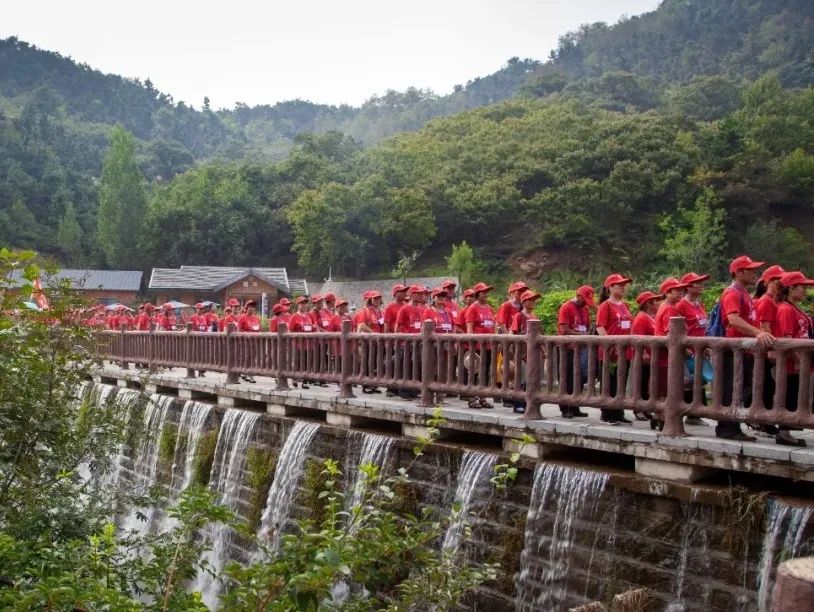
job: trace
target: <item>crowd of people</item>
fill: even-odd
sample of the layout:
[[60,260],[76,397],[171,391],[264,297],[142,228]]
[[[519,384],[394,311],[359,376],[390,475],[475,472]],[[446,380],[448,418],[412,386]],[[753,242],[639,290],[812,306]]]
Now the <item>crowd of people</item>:
[[[769,350],[778,338],[812,338],[812,318],[800,308],[808,287],[814,284],[799,271],[786,271],[775,264],[756,274],[765,264],[740,255],[729,266],[731,283],[723,292],[714,310],[708,314],[700,298],[709,275],[690,272],[680,278],[666,278],[655,291],[645,291],[635,296],[638,312],[633,313],[625,299],[632,279],[617,273],[606,276],[597,299],[593,286],[583,285],[559,308],[556,335],[667,336],[671,318],[683,317],[689,336],[719,335],[731,338],[752,338]],[[462,303],[456,300],[456,282],[448,281],[435,288],[397,284],[392,287],[392,301],[384,307],[382,293],[368,290],[362,297],[365,306],[350,314],[348,301],[332,294],[301,296],[292,301],[285,297],[272,306],[268,329],[275,333],[283,322],[291,333],[340,332],[343,321],[352,321],[355,332],[419,334],[425,321],[432,321],[436,334],[526,334],[528,322],[536,319],[535,310],[541,295],[520,281],[510,284],[508,298],[495,311],[488,298],[494,287],[480,282],[461,292]],[[261,322],[254,299],[241,302],[232,297],[219,316],[211,302],[198,303],[188,321],[197,332],[223,331],[232,323],[239,332],[261,332]],[[179,329],[172,303],[158,307],[146,302],[134,313],[122,306],[106,313],[94,311],[87,324],[146,331],[154,324],[159,330]],[[723,405],[731,405],[735,378],[742,380],[744,405],[750,405],[754,360],[748,351],[736,366],[732,351],[725,351],[723,362],[724,378]],[[575,344],[562,350],[568,368],[564,388],[571,395],[576,384],[587,384],[588,350]],[[644,350],[641,396],[646,401],[650,396],[650,369],[659,368],[657,393],[666,394],[667,352],[662,350],[652,363],[650,351]],[[792,351],[787,355],[785,409],[797,410],[800,356]],[[775,357],[770,351],[764,363],[763,406],[772,408],[775,401]],[[757,438],[743,431],[738,422],[721,420],[716,427],[717,437],[751,442]],[[755,426],[755,431],[774,436],[778,444],[805,446],[805,441],[791,436],[789,427]],[[608,395],[614,397],[619,391],[617,370],[619,355],[615,349],[597,351],[598,361],[610,361],[611,374]],[[632,423],[621,409],[601,409],[601,420],[615,425]],[[564,405],[560,407],[562,417],[577,418],[589,416],[577,407]],[[494,408],[485,397],[469,397],[470,408]],[[661,425],[654,415],[634,411],[634,418],[651,421],[653,428]],[[416,393],[388,387],[386,394],[412,398]],[[487,360],[485,371],[491,371],[492,350],[483,350],[477,355]],[[524,412],[523,402],[506,402],[517,412]],[[573,376],[577,351],[581,377]],[[689,424],[704,424],[703,420],[686,417]],[[688,366],[695,367],[695,354],[687,357]],[[634,350],[628,347],[624,356],[631,360]],[[365,393],[380,393],[378,389],[364,387]],[[692,388],[687,385],[687,401],[692,400]],[[698,355],[698,367],[703,367],[703,356]]]

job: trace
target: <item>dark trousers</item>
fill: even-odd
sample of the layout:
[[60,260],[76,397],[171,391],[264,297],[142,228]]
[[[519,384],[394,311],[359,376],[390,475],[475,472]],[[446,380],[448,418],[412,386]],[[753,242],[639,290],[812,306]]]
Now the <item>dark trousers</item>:
[[[614,399],[619,391],[617,378],[618,362],[611,363],[610,374],[610,379],[608,389],[608,395]],[[607,409],[601,409],[602,420],[617,420],[624,417],[624,409]],[[624,391],[626,384],[626,378],[622,382],[622,392],[624,395]]]
[[[722,402],[724,406],[731,406],[733,400],[735,371],[734,356],[733,352],[725,351],[723,361],[723,379]],[[754,360],[751,355],[744,354],[742,363],[743,397],[743,403],[746,408],[752,404],[752,384],[753,378]],[[716,427],[716,435],[726,434],[741,431],[739,422],[734,421],[718,420]]]
[[[575,371],[574,364],[574,359],[575,353],[574,349],[567,348],[563,351],[561,347],[560,352],[560,358],[566,360],[566,377],[564,382],[565,392],[569,395],[575,393],[574,378]],[[580,375],[580,382],[579,391],[581,392],[587,379],[587,359],[581,359]],[[563,405],[559,406],[561,413],[565,414],[570,410],[574,410],[579,408]],[[560,387],[563,388],[563,381],[560,381]],[[583,349],[587,353],[587,349]]]

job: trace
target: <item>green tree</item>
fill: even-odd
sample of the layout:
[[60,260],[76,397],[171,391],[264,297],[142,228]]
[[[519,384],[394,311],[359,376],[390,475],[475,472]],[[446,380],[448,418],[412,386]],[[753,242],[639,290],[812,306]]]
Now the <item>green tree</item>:
[[796,228],[783,226],[775,219],[756,221],[748,226],[743,237],[744,247],[754,259],[781,265],[788,270],[810,270],[814,260],[812,256],[812,245]]
[[82,252],[81,237],[82,239],[82,231],[78,221],[74,207],[71,202],[66,205],[65,213],[59,222],[57,234],[57,240],[59,247],[64,255],[65,261],[68,265],[75,266],[79,265]]
[[483,263],[478,259],[470,245],[465,240],[459,244],[453,244],[450,255],[446,258],[447,268],[450,274],[458,277],[461,288],[471,287],[485,271]]
[[712,190],[707,189],[698,196],[692,209],[680,209],[674,216],[664,218],[660,224],[665,238],[661,252],[673,270],[693,270],[702,273],[710,273],[715,277],[720,276],[724,266],[727,242],[725,228],[726,211],[716,206],[719,202]]
[[135,153],[135,141],[132,135],[123,129],[118,127],[111,130],[110,145],[104,160],[100,183],[97,238],[109,265],[121,268],[129,268],[138,267],[141,260],[138,250],[138,244],[142,234],[146,209],[146,197],[143,177],[136,162]]

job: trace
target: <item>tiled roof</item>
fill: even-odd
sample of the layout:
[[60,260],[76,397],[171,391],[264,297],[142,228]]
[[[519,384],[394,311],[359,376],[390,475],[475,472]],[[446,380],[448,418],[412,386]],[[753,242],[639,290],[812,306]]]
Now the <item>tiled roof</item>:
[[[63,269],[52,275],[43,275],[43,283],[47,285],[65,279],[70,280],[73,288],[83,290],[127,291],[138,292],[140,288],[142,276],[142,271],[104,270],[82,269]],[[21,274],[13,274],[12,284],[20,287],[23,283]]]
[[347,300],[353,310],[363,305],[362,295],[364,291],[376,290],[382,293],[385,303],[392,294],[392,287],[397,283],[409,285],[418,284],[432,288],[440,285],[447,280],[453,280],[459,285],[458,279],[452,275],[442,277],[418,277],[408,278],[405,284],[403,279],[386,279],[363,281],[326,281],[316,293],[323,294],[330,292]]
[[164,268],[154,268],[150,280],[149,289],[188,289],[208,291],[217,291],[247,276],[252,275],[265,280],[285,292],[290,293],[289,283],[286,268],[252,267],[182,266],[178,269]]

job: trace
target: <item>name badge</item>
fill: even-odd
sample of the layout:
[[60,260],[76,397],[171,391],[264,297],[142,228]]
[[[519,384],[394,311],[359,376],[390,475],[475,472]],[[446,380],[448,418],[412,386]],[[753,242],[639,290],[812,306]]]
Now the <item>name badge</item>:
[[623,329],[630,329],[631,327],[631,321],[629,320],[622,320],[620,323],[620,328]]
[[198,327],[198,331],[202,331],[200,332],[206,331],[206,326],[200,325]]
[[259,325],[253,325],[252,328],[253,331],[258,331],[259,329]]
[[414,322],[413,324],[413,328],[416,329],[420,329],[421,327],[421,323],[419,322]]
[[444,331],[451,331],[452,326],[448,323],[444,323],[442,324],[441,325],[441,330]]
[[587,332],[587,326],[585,325],[577,325],[575,329],[579,332]]
[[322,321],[322,325],[325,329],[326,328],[329,326],[330,322],[327,320],[323,319]]
[[490,320],[485,320],[481,323],[485,327],[493,327],[494,325],[494,321]]
[[309,332],[312,330],[312,326],[310,325],[304,325],[303,328],[304,331]]
[[697,320],[699,326],[704,327],[708,326],[707,325],[707,319],[706,317],[702,317]]
[[384,318],[379,318],[378,321],[379,324],[382,325],[384,324]]

